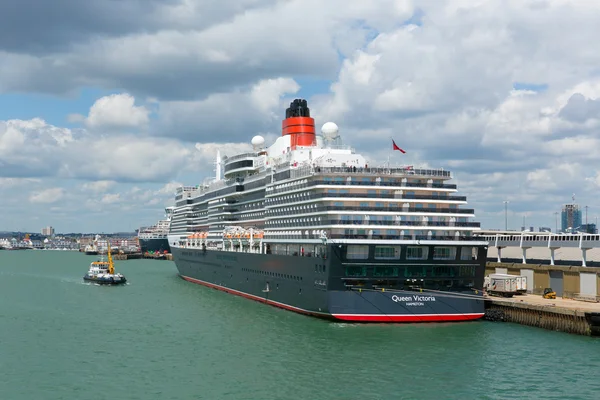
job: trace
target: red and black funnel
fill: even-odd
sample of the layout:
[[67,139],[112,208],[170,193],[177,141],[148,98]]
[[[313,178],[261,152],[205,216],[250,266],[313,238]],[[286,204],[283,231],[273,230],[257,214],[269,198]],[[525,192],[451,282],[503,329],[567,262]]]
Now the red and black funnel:
[[303,99],[295,99],[286,110],[286,119],[282,121],[282,136],[290,135],[291,150],[297,149],[296,146],[314,146],[316,143],[314,119],[310,117],[310,111],[307,105],[307,101]]

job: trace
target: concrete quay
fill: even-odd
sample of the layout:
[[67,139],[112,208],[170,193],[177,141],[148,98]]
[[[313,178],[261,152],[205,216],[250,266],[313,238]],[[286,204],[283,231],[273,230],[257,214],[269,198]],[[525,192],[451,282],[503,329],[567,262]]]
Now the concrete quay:
[[600,267],[589,267],[561,265],[563,266],[540,264],[506,263],[491,262],[487,261],[485,275],[496,273],[527,276],[527,292],[531,294],[542,294],[545,288],[551,288],[556,292],[557,297],[568,298],[585,301],[600,302]]
[[486,306],[485,320],[493,321],[512,322],[524,325],[538,327],[545,329],[588,336],[600,336],[600,303],[583,301],[564,298],[546,299],[538,295],[526,294],[508,298],[486,296],[485,300]]

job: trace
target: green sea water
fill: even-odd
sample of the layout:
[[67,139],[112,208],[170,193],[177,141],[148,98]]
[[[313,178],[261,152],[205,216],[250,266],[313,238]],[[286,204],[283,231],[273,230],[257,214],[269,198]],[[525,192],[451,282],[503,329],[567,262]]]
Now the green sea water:
[[282,310],[189,283],[178,278],[174,262],[143,260],[116,261],[117,268],[131,283],[121,287],[106,287],[83,283],[82,277],[95,257],[64,251],[0,251],[0,400],[35,399],[316,399],[600,399],[600,340],[504,323],[479,322],[442,324],[360,325],[328,322]]

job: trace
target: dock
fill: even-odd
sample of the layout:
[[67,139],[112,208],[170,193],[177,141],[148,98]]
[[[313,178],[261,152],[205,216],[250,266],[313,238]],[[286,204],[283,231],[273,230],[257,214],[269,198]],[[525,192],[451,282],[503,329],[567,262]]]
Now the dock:
[[600,336],[600,303],[561,298],[551,299],[545,299],[541,296],[525,294],[509,298],[486,297],[485,301],[486,305],[485,319],[489,321],[511,322],[551,330],[588,336]]
[[[539,264],[507,263],[488,262],[486,266],[486,275],[496,273],[527,276],[527,293],[509,298],[486,296],[486,304],[485,319],[492,321],[512,322],[557,331],[589,336],[600,336],[600,268],[596,267],[570,266],[563,266]],[[556,299],[544,299],[541,294],[548,286],[556,292]]]

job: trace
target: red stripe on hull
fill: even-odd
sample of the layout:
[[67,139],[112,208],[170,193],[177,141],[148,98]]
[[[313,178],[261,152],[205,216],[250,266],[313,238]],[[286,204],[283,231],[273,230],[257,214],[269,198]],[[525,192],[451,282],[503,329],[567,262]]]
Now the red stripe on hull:
[[333,317],[339,320],[358,322],[439,322],[462,321],[476,320],[481,318],[485,315],[482,313],[480,314],[459,314],[415,315],[353,315],[333,314]]

